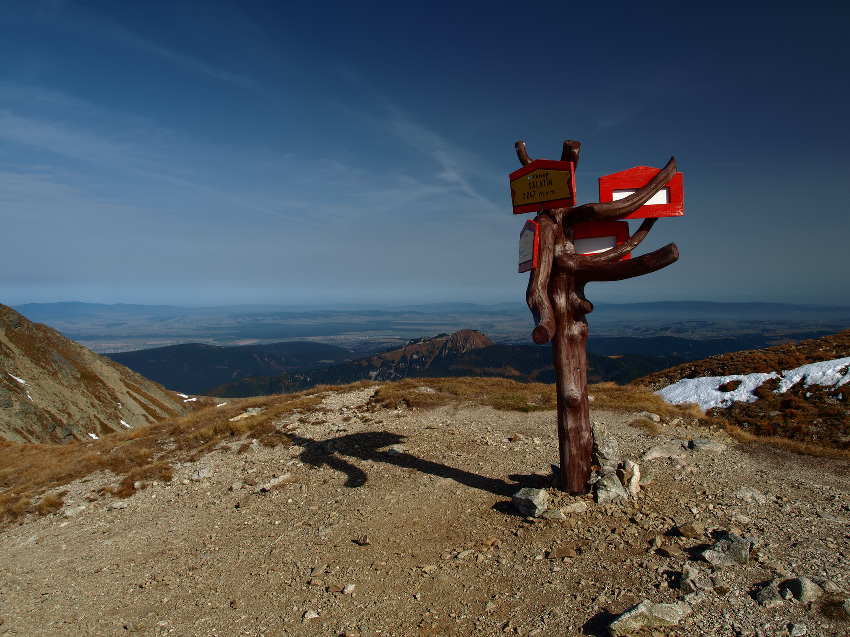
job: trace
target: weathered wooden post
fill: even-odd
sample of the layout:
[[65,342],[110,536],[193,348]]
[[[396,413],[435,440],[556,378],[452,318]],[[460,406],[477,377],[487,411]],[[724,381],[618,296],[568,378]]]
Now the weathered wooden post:
[[[530,271],[526,300],[536,323],[531,338],[540,345],[552,340],[553,360],[556,378],[561,488],[573,494],[584,493],[591,471],[592,435],[589,416],[586,370],[587,315],[594,307],[584,296],[587,282],[622,280],[656,271],[676,261],[679,253],[673,243],[651,253],[632,259],[629,254],[646,236],[658,217],[683,215],[682,174],[677,172],[674,157],[662,170],[640,167],[600,178],[600,202],[575,207],[575,168],[578,162],[580,142],[566,140],[560,161],[530,160],[523,141],[516,142],[516,151],[523,168],[510,174],[514,214],[537,212],[535,219],[526,223],[520,235],[520,272]],[[619,220],[625,218],[645,218],[638,230],[629,237],[627,223]]]

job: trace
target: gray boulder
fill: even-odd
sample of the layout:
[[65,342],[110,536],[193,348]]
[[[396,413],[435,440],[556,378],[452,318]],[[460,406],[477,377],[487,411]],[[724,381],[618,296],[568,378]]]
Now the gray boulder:
[[654,604],[647,599],[639,604],[627,610],[613,621],[608,627],[608,632],[611,637],[622,637],[633,634],[646,629],[675,626],[693,610],[689,604],[682,602],[667,604]]
[[806,603],[813,601],[820,597],[825,592],[820,586],[806,577],[797,577],[783,582],[781,588],[790,591],[794,598],[801,602]]
[[696,452],[722,453],[726,449],[726,445],[717,441],[708,439],[694,439],[690,441],[689,445],[692,450]]
[[680,454],[684,448],[683,441],[679,440],[672,440],[662,444],[652,446],[642,454],[640,458],[641,462],[645,462],[659,458],[668,458]]
[[619,463],[619,451],[618,444],[615,438],[609,434],[604,424],[597,422],[592,422],[593,448],[592,452],[593,458],[602,468],[607,466],[616,468]]
[[616,474],[607,474],[600,478],[594,485],[596,501],[600,504],[613,503],[617,504],[628,501],[629,495],[623,486]]
[[546,490],[526,487],[516,492],[512,497],[513,506],[521,515],[535,517],[540,517],[548,507],[549,495]]
[[734,533],[728,533],[720,538],[711,548],[704,550],[701,554],[704,559],[715,566],[723,566],[744,565],[748,563],[750,551],[752,547],[752,541],[741,537]]

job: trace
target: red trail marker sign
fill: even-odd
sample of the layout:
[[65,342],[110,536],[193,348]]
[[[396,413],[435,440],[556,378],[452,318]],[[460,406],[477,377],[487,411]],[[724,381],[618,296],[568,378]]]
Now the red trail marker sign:
[[[683,176],[682,172],[676,172],[667,184],[659,190],[644,204],[632,212],[619,218],[628,219],[681,216],[684,214],[683,197]],[[639,166],[599,178],[599,202],[611,202],[624,199],[644,186],[659,173],[659,169],[643,166]]]

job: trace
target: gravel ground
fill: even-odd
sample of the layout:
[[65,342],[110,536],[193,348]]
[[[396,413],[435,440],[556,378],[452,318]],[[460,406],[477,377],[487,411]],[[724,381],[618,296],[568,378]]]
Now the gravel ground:
[[[641,493],[624,505],[604,505],[549,489],[552,509],[587,508],[559,519],[525,518],[514,513],[510,496],[522,486],[549,487],[558,444],[554,412],[518,413],[458,405],[428,411],[367,408],[372,389],[328,395],[324,410],[277,421],[296,441],[291,447],[225,444],[196,463],[179,466],[171,483],[143,485],[126,501],[96,493],[111,477],[95,476],[72,484],[61,512],[0,530],[0,634],[41,635],[486,635],[607,635],[610,621],[639,602],[670,603],[684,599],[683,567],[711,579],[711,587],[694,597],[676,626],[646,628],[645,635],[846,635],[850,629],[845,603],[850,587],[850,463],[795,455],[754,443],[738,444],[718,433],[662,423],[660,437],[630,425],[636,414],[591,411],[618,441],[622,457],[639,461],[644,478]],[[699,556],[726,530],[754,541],[748,563],[715,568]],[[767,607],[756,600],[759,589],[797,577],[808,577],[824,591],[810,602],[787,593]],[[683,449],[643,462],[640,455],[663,442],[714,437],[726,448]],[[698,521],[696,537],[683,537],[676,528]]]

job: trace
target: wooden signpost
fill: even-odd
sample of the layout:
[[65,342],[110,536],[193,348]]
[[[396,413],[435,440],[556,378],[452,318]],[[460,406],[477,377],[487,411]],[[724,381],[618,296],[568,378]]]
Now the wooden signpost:
[[[516,151],[523,168],[510,175],[514,214],[537,212],[535,220],[524,225],[520,240],[520,272],[530,271],[526,300],[536,322],[532,337],[538,345],[551,341],[556,380],[561,488],[573,494],[585,493],[591,471],[592,435],[589,416],[586,370],[587,315],[594,307],[585,297],[584,289],[588,282],[621,280],[654,272],[678,260],[678,250],[673,243],[637,258],[629,258],[631,251],[639,245],[659,217],[683,215],[682,174],[677,172],[674,158],[661,170],[645,167],[638,167],[600,178],[600,202],[575,206],[575,172],[581,143],[569,140],[564,143],[561,162],[529,159],[524,142],[516,142]],[[644,218],[638,230],[629,237],[627,218]]]

